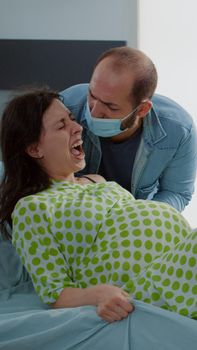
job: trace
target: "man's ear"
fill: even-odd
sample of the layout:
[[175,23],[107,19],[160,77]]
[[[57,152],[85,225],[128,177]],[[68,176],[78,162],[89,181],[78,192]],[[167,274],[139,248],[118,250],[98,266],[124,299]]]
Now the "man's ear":
[[39,159],[43,158],[43,153],[40,148],[38,144],[36,143],[34,144],[32,144],[27,147],[26,152],[30,157],[34,158]]
[[137,114],[139,117],[144,118],[148,113],[152,107],[152,102],[148,99],[143,101],[142,101],[139,106],[139,108]]

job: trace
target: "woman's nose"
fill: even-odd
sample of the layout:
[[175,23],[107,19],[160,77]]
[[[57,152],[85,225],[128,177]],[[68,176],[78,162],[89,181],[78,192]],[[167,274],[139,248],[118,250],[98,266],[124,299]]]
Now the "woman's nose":
[[72,128],[72,132],[75,134],[76,133],[82,133],[83,129],[83,128],[78,122],[74,121],[70,122],[72,123],[71,128]]

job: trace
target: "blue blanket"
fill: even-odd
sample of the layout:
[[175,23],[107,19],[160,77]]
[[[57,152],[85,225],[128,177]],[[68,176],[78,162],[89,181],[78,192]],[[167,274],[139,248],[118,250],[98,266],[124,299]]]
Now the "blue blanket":
[[126,319],[122,321],[109,324],[98,317],[94,307],[86,307],[52,310],[42,303],[36,295],[30,281],[26,281],[11,289],[0,292],[0,349],[5,350],[36,350],[40,349],[45,350],[86,350],[90,349],[99,350],[101,349],[118,350],[197,350],[197,322],[186,317],[137,301],[135,302],[136,310]]
[[51,310],[49,307],[42,303],[35,293],[33,286],[26,271],[23,267],[19,258],[11,243],[2,241],[0,235],[0,350],[100,350],[121,350],[197,350],[197,321],[188,318],[138,301],[135,302],[136,309],[127,319],[109,324],[98,317],[96,313],[95,307],[84,307],[76,308]]

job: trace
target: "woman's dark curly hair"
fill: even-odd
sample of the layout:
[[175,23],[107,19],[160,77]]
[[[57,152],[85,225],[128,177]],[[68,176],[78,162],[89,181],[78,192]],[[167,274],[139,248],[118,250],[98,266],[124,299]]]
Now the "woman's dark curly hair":
[[3,113],[2,117],[0,134],[2,157],[4,168],[4,173],[0,188],[0,228],[4,238],[11,238],[9,233],[12,226],[11,216],[14,208],[18,200],[23,197],[43,190],[50,186],[50,180],[49,176],[40,166],[36,160],[28,155],[26,151],[28,146],[39,141],[40,136],[42,129],[43,115],[52,103],[54,99],[60,99],[59,94],[48,89],[41,89],[37,90],[32,90],[14,98],[9,102]]

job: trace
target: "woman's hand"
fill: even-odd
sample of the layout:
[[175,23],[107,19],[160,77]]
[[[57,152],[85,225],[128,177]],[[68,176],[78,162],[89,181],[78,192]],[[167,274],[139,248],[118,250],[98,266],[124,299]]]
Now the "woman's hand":
[[98,296],[97,310],[97,314],[106,321],[110,322],[117,321],[127,317],[129,313],[133,311],[134,310],[134,306],[129,302],[129,295],[124,291],[121,288],[110,285],[97,285],[99,286],[91,287],[96,289],[95,293],[96,292]]
[[104,320],[109,322],[118,321],[128,316],[128,314],[134,310],[134,306],[129,302],[129,295],[124,291],[120,288],[112,285],[103,284],[82,289],[80,288],[64,288],[56,302],[52,305],[54,308],[69,307],[75,307],[87,305],[95,305],[97,308],[97,314]]

